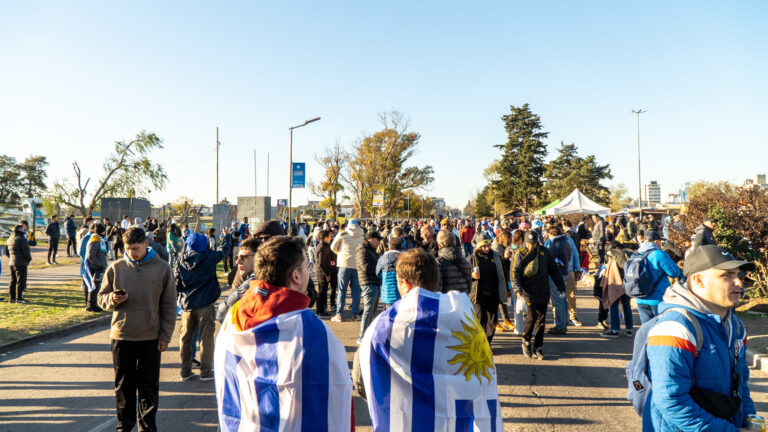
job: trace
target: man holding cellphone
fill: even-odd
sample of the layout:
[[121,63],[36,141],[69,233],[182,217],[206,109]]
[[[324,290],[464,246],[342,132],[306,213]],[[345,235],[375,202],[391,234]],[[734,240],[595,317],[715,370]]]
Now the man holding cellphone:
[[176,317],[176,292],[170,266],[156,255],[155,251],[149,247],[145,231],[138,227],[131,227],[123,235],[125,250],[124,259],[113,262],[106,271],[98,296],[98,304],[105,310],[113,311],[110,337],[114,368],[118,431],[131,431],[137,421],[136,394],[138,389],[138,416],[139,430],[156,431],[156,416],[158,404],[160,363],[161,353],[166,350],[174,329]]

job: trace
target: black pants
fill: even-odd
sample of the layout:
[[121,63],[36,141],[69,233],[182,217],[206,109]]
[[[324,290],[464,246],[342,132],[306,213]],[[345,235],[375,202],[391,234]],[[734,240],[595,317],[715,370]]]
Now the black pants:
[[55,262],[57,253],[58,251],[58,244],[59,240],[58,238],[52,239],[54,238],[49,238],[49,245],[47,259],[48,262]]
[[528,303],[528,311],[525,315],[523,335],[523,340],[530,343],[532,336],[534,340],[533,345],[535,349],[541,347],[543,343],[544,332],[545,328],[546,314],[548,307],[548,303]]
[[482,328],[483,328],[489,343],[491,342],[495,333],[498,322],[498,315],[500,302],[498,296],[484,296],[479,294],[476,298],[477,302],[474,306],[475,313]]
[[72,236],[67,238],[67,254],[68,256],[73,255],[77,255],[76,240],[75,236],[74,235]]
[[331,276],[329,285],[330,297],[330,311],[336,311],[337,295],[336,297],[338,282],[338,269],[334,268],[331,272]]
[[99,290],[100,290],[101,280],[93,282],[96,284],[97,288],[89,292],[88,286],[83,282],[82,287],[84,292],[85,300],[85,304],[86,308],[94,308],[98,307],[97,298]]
[[603,307],[603,303],[602,300],[598,300],[598,323],[602,322],[607,320],[609,312],[609,310]]
[[224,272],[229,272],[231,268],[234,271],[236,267],[234,265],[233,255],[232,251],[229,255],[224,258],[223,262],[223,266]]
[[324,313],[326,312],[328,297],[328,292],[330,283],[322,273],[316,273],[316,278],[318,282],[317,313]]
[[597,244],[598,260],[599,265],[602,265],[606,263],[605,256],[606,251],[605,248],[605,243],[601,241],[600,240]]
[[9,290],[10,300],[23,299],[23,292],[26,288],[28,266],[10,266],[10,277]]
[[159,378],[161,354],[158,350],[158,340],[134,341],[112,340],[111,345],[115,375],[115,387],[117,416],[118,420],[117,431],[130,431],[137,422],[137,405],[136,396],[138,390],[138,417],[139,431],[156,431],[156,415],[158,406],[159,388]]

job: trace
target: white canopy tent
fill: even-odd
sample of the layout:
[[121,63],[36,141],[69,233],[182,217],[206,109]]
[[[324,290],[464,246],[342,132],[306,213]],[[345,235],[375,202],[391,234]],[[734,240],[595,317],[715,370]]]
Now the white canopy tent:
[[576,189],[572,193],[555,206],[546,210],[546,215],[561,215],[585,213],[588,214],[596,214],[600,216],[606,216],[610,214],[610,209],[602,206],[596,203]]

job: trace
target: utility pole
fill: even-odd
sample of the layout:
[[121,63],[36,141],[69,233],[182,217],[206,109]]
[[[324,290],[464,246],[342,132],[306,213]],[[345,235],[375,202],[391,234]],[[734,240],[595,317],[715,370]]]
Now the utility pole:
[[639,215],[642,220],[642,212],[643,207],[642,204],[642,194],[641,171],[640,144],[640,114],[644,113],[648,110],[638,109],[631,112],[637,115],[637,137],[638,159],[638,193]]
[[219,149],[220,145],[219,138],[219,127],[217,127],[216,130],[216,199],[215,203],[218,204],[219,202]]
[[254,196],[258,196],[257,189],[257,162],[256,151],[254,148]]
[[270,160],[270,155],[268,152],[267,157],[267,177],[266,192],[266,196],[270,196],[269,193],[269,182]]

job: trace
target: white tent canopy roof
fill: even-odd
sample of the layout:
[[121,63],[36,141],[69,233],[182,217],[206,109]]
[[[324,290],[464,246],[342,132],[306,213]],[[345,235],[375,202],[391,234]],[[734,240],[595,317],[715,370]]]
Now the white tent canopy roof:
[[561,215],[585,213],[588,214],[596,214],[602,216],[606,216],[610,214],[610,209],[602,206],[596,203],[576,189],[572,193],[555,206],[546,210],[546,215]]

